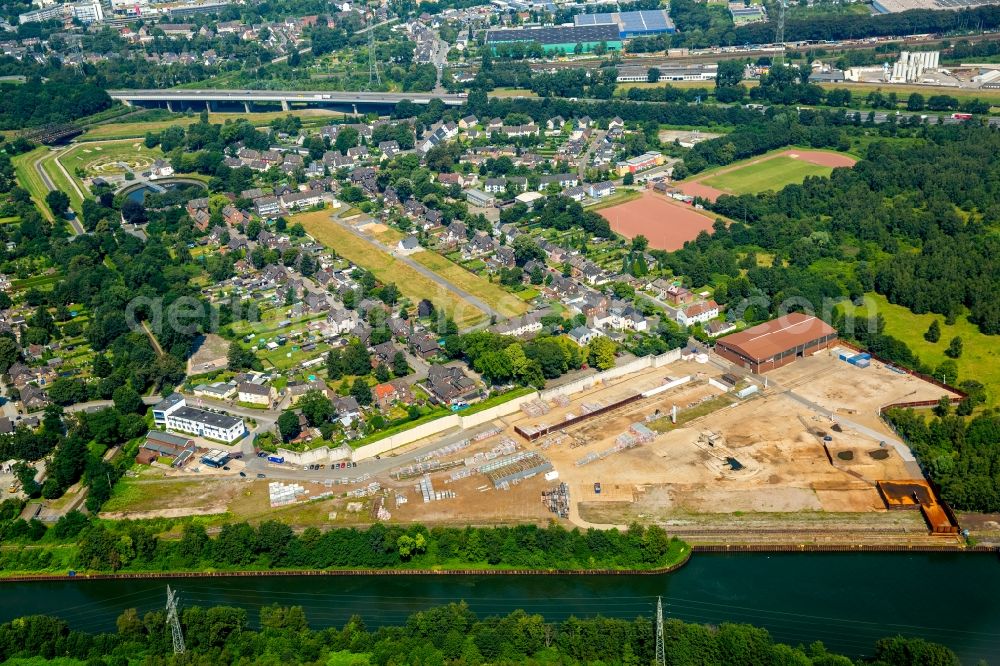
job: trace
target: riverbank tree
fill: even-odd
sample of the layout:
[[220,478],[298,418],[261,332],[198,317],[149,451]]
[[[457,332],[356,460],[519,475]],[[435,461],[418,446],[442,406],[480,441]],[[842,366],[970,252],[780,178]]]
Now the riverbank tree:
[[679,564],[690,552],[688,545],[655,526],[632,525],[626,530],[567,530],[560,526],[470,527],[465,528],[386,525],[378,523],[366,529],[342,528],[322,532],[312,527],[299,534],[279,521],[266,521],[257,526],[244,523],[226,523],[216,536],[210,537],[198,522],[184,522],[179,540],[158,537],[174,526],[163,521],[91,521],[74,513],[47,531],[43,524],[20,520],[16,505],[0,515],[0,540],[25,547],[0,550],[0,574],[36,571],[60,572],[65,568],[107,573],[118,572],[308,569],[528,569],[551,570],[631,569],[648,570]]
[[[175,656],[164,610],[155,610],[140,616],[134,608],[126,610],[116,619],[117,632],[95,633],[72,630],[65,621],[52,617],[31,616],[0,625],[0,659],[50,659],[56,655],[88,664],[178,664],[201,663],[223,664],[246,663],[385,665],[389,664],[460,665],[501,664],[537,664],[629,666],[654,663],[655,627],[649,618],[641,615],[631,620],[598,617],[552,622],[519,609],[507,615],[480,618],[463,602],[416,612],[400,625],[368,628],[361,617],[352,616],[343,627],[315,628],[302,607],[263,606],[253,627],[246,607],[184,607],[180,615],[187,653]],[[725,664],[731,666],[774,664],[850,666],[853,660],[828,651],[821,642],[795,647],[775,642],[767,630],[743,624],[699,625],[672,619],[665,622],[664,643],[667,664]],[[871,650],[872,658],[861,662],[889,666],[909,666],[915,664],[958,665],[957,657],[948,648],[917,638],[895,637],[878,641]]]

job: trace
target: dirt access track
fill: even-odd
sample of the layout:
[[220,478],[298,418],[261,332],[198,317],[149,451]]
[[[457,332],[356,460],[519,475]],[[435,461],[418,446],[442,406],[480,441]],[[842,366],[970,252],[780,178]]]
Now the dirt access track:
[[[832,152],[811,150],[790,149],[769,154],[746,161],[743,161],[697,175],[692,178],[677,184],[682,193],[691,196],[700,197],[715,202],[722,194],[741,194],[739,191],[723,189],[709,185],[705,181],[738,171],[758,166],[778,158],[788,158],[823,167],[833,168],[854,166],[857,160],[851,156]],[[789,182],[785,181],[776,184],[775,190]]]

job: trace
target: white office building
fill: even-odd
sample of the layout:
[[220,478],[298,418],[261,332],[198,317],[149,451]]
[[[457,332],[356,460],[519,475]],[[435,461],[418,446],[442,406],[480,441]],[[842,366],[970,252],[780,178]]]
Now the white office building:
[[246,428],[242,419],[226,414],[204,410],[187,406],[185,397],[175,392],[153,407],[154,422],[159,426],[172,430],[204,437],[221,442],[231,443],[246,435]]
[[100,22],[104,21],[104,13],[103,8],[99,0],[85,0],[71,5],[72,17],[85,24]]

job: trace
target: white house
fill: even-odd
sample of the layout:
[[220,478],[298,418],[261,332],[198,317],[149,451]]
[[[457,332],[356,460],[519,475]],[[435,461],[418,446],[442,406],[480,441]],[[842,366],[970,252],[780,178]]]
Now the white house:
[[600,334],[598,332],[584,326],[580,326],[571,330],[568,334],[569,337],[580,346],[585,346],[596,337]]
[[703,302],[695,303],[677,311],[676,319],[678,323],[684,326],[689,326],[699,322],[706,322],[719,316],[719,305],[713,300]]
[[269,406],[276,396],[275,390],[271,387],[267,385],[248,382],[241,382],[237,388],[237,395],[238,401],[255,405]]

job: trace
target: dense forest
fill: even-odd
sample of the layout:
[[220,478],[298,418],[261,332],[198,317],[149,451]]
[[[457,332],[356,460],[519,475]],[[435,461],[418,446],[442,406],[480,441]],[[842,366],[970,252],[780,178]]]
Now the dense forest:
[[33,79],[23,84],[2,86],[0,97],[0,129],[6,130],[40,126],[48,124],[65,122],[96,113],[110,107],[113,101],[101,87],[83,81],[77,77],[68,76],[44,82]]
[[[806,41],[832,41],[884,36],[901,36],[926,33],[943,34],[973,30],[991,31],[1000,26],[1000,8],[988,5],[956,11],[941,11],[920,9],[881,15],[831,13],[827,15],[814,15],[786,18],[785,37],[787,42]],[[677,33],[634,39],[628,49],[633,52],[660,51],[674,47],[707,48],[707,47],[774,43],[776,36],[777,25],[773,20],[736,27],[725,7],[688,0],[674,0],[670,5],[670,14],[678,28]]]
[[[935,312],[952,318],[965,308],[984,334],[1000,334],[1000,302],[994,297],[1000,287],[1000,242],[992,231],[1000,220],[1000,135],[993,129],[976,126],[922,126],[914,131],[914,141],[871,143],[864,158],[852,169],[836,169],[830,178],[813,178],[775,193],[720,197],[711,209],[738,221],[709,238],[701,238],[670,257],[671,264],[677,273],[734,272],[712,270],[712,258],[731,253],[734,246],[755,246],[789,260],[788,266],[754,267],[747,275],[753,287],[761,290],[775,306],[786,297],[803,296],[820,312],[823,298],[857,295],[873,289],[918,313]],[[818,259],[834,260],[850,267],[840,279],[808,269]],[[845,252],[848,245],[860,248],[860,252]]]
[[[627,530],[566,530],[556,524],[543,529],[534,526],[463,528],[386,525],[377,523],[367,529],[339,528],[323,531],[312,527],[299,534],[280,521],[266,521],[255,527],[246,523],[226,523],[214,538],[208,536],[203,525],[185,520],[178,540],[155,536],[171,528],[165,521],[105,523],[72,511],[50,528],[18,518],[23,503],[15,499],[0,503],[0,542],[12,546],[0,552],[0,571],[64,570],[70,568],[92,571],[191,571],[210,570],[451,568],[560,569],[655,569],[679,562],[690,552],[686,545],[657,527],[632,526]],[[59,544],[75,543],[72,556]]]
[[945,413],[939,408],[940,415],[930,419],[912,410],[889,410],[886,417],[906,440],[922,465],[940,487],[943,498],[955,509],[982,512],[1000,512],[1000,414],[986,413],[969,420]]
[[[354,615],[342,628],[313,629],[302,607],[262,606],[253,628],[245,607],[182,607],[180,617],[187,653],[176,656],[164,610],[151,611],[141,616],[133,609],[126,610],[116,619],[117,632],[93,633],[71,630],[65,621],[47,616],[31,616],[0,625],[0,661],[15,657],[50,659],[58,655],[92,666],[125,666],[130,663],[163,664],[323,664],[353,666],[418,664],[424,666],[479,666],[485,664],[631,666],[654,663],[655,629],[650,619],[574,618],[552,623],[520,610],[505,616],[478,617],[463,602],[412,613],[403,625],[367,628],[362,618]],[[797,648],[775,642],[766,630],[747,625],[728,624],[706,626],[669,619],[664,624],[665,657],[668,665],[721,664],[728,666],[760,666],[766,664],[797,664],[801,666],[852,666],[853,660],[830,652],[819,642]],[[875,666],[958,665],[957,657],[946,647],[915,638],[894,637],[880,640],[870,648],[872,656],[863,662]]]

